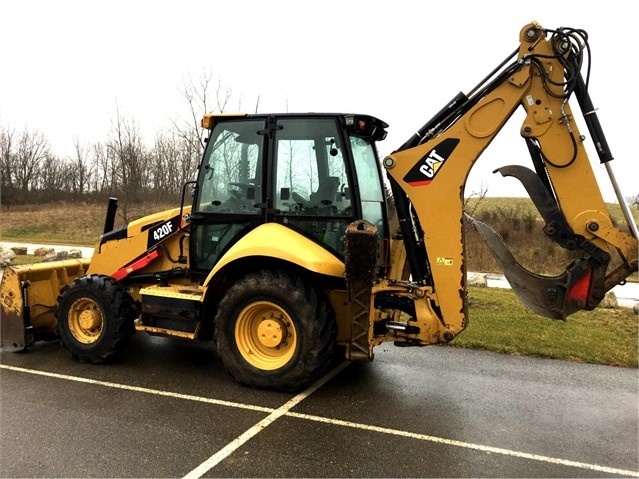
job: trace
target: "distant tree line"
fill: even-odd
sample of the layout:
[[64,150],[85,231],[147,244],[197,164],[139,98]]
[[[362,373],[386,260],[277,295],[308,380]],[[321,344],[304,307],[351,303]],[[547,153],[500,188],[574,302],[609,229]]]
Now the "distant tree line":
[[183,183],[193,180],[204,146],[199,120],[205,112],[223,112],[232,96],[231,89],[221,87],[220,81],[213,92],[210,73],[184,83],[183,94],[188,110],[186,119],[172,121],[172,127],[155,135],[151,144],[144,144],[138,123],[120,113],[119,107],[104,140],[93,144],[85,144],[75,138],[73,155],[62,157],[55,154],[44,132],[26,127],[20,130],[0,120],[0,203],[5,206],[68,200],[103,201],[106,196],[115,196],[125,204],[143,201],[174,200],[180,197]]
[[[138,126],[135,121],[122,115],[118,107],[110,130],[103,141],[92,144],[83,144],[76,137],[72,156],[60,157],[54,153],[44,132],[26,127],[21,130],[0,121],[0,203],[4,206],[72,200],[102,201],[109,196],[117,196],[126,212],[126,205],[146,201],[174,201],[180,198],[184,183],[194,179],[204,145],[200,123],[201,116],[207,112],[224,112],[233,95],[230,89],[211,82],[212,73],[203,73],[198,79],[185,81],[182,92],[188,112],[186,119],[174,120],[170,129],[156,134],[151,144],[144,143]],[[639,194],[627,198],[629,204],[639,206]]]
[[81,197],[101,196],[104,192],[110,195],[122,195],[132,200],[153,199],[177,195],[183,182],[191,178],[200,150],[194,141],[173,131],[160,133],[155,137],[153,146],[143,144],[138,127],[129,120],[118,118],[106,140],[90,145],[82,145],[77,138],[74,142],[74,155],[67,157],[60,157],[53,153],[48,140],[43,132],[26,128],[20,131],[0,124],[0,201],[5,204],[48,202]]

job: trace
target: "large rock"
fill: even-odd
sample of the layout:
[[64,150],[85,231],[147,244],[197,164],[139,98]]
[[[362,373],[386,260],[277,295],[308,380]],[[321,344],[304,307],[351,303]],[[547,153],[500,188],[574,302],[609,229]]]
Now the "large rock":
[[10,249],[0,246],[0,267],[4,267],[10,265],[13,260],[16,256],[16,253]]
[[487,287],[487,275],[483,273],[468,272],[467,277],[467,282],[468,286],[483,287]]
[[79,249],[70,249],[68,252],[68,258],[71,259],[77,259],[82,258],[82,251]]
[[13,246],[15,247],[11,247],[11,250],[17,255],[27,255],[27,247],[19,246]]
[[44,262],[50,262],[64,260],[68,259],[68,251],[64,250],[63,251],[57,252],[52,252],[45,255],[44,256],[42,260]]
[[612,291],[608,291],[605,295],[604,299],[601,302],[598,306],[598,307],[605,308],[614,309],[619,307],[617,299],[615,293]]
[[40,247],[42,248],[38,248],[34,251],[34,255],[37,256],[45,256],[47,255],[55,252],[56,251],[52,248]]
[[82,253],[80,249],[75,248],[68,250],[63,250],[56,252],[53,250],[43,255],[42,262],[48,262],[59,261],[69,259],[77,259],[82,258]]

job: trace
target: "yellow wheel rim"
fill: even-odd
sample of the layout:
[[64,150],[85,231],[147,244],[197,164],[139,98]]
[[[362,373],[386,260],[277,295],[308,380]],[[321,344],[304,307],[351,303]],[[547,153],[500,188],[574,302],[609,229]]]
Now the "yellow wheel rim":
[[253,303],[245,307],[238,316],[235,326],[235,339],[239,352],[248,363],[261,370],[273,370],[283,367],[290,361],[295,351],[297,343],[297,335],[293,322],[284,309],[271,302],[263,301]]
[[68,324],[70,331],[76,340],[84,344],[91,344],[98,340],[102,332],[104,325],[104,319],[102,311],[96,302],[88,298],[82,298],[75,301],[70,308],[68,315]]

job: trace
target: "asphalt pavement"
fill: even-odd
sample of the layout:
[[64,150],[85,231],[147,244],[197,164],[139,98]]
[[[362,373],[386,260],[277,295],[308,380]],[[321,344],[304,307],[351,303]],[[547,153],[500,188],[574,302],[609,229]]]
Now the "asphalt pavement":
[[388,344],[378,346],[372,363],[337,363],[331,373],[298,395],[250,389],[237,385],[225,371],[212,343],[194,343],[137,333],[119,363],[99,366],[74,362],[58,341],[38,343],[24,353],[0,352],[0,477],[299,477],[639,477],[639,370],[515,356],[450,347],[398,348]]
[[639,477],[638,370],[507,355],[442,346],[419,348],[378,347],[373,363],[338,363],[330,374],[297,395],[249,389],[239,386],[226,374],[211,343],[191,343],[136,334],[120,363],[99,366],[74,362],[58,342],[39,343],[26,353],[0,353],[0,477],[182,477],[187,478],[210,477],[538,477]]

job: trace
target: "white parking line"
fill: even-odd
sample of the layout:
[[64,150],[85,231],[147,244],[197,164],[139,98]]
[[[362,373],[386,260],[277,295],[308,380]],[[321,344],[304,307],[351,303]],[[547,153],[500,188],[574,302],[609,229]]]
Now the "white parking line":
[[335,425],[359,429],[386,434],[404,437],[452,446],[515,457],[554,464],[585,469],[613,474],[623,475],[635,477],[639,476],[639,471],[632,471],[591,464],[534,454],[471,443],[411,432],[398,430],[334,419],[292,412],[287,416]]
[[317,416],[293,412],[290,410],[322,386],[351,363],[344,362],[304,391],[276,409],[197,396],[103,381],[0,364],[0,369],[8,370],[124,390],[218,405],[269,413],[269,415],[232,441],[204,462],[187,474],[185,478],[199,478],[265,428],[283,415],[311,421],[381,433],[452,446],[553,464],[630,477],[639,477],[639,471],[634,471],[621,469],[517,451],[405,431]]
[[183,479],[196,479],[201,477],[207,472],[249,440],[282,416],[288,413],[294,407],[322,386],[328,381],[344,369],[349,363],[343,362],[327,374],[304,391],[297,395],[280,407],[275,410],[268,416],[243,433],[218,452],[187,474]]
[[269,413],[273,411],[273,408],[264,407],[233,402],[197,396],[141,387],[103,381],[80,377],[18,367],[8,365],[0,364],[0,368],[20,372],[48,377],[101,386],[124,390],[174,398],[207,403],[224,406]]

